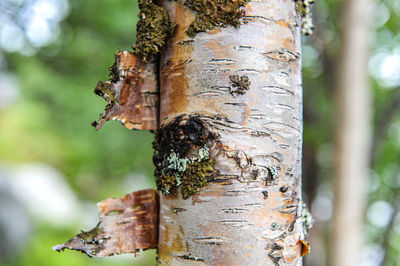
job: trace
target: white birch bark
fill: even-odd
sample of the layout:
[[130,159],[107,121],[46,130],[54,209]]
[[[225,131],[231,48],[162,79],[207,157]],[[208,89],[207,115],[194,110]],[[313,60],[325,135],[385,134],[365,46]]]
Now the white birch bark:
[[[159,265],[301,265],[301,253],[303,234],[301,217],[301,155],[302,133],[302,98],[301,75],[300,20],[294,1],[269,0],[265,1],[251,1],[246,7],[246,23],[237,28],[231,26],[197,34],[193,39],[184,34],[194,17],[192,11],[177,2],[166,1],[162,3],[168,12],[171,20],[178,24],[177,30],[161,56],[160,74],[161,86],[161,107],[160,121],[161,129],[179,115],[197,115],[217,137],[211,148],[210,156],[216,160],[217,177],[198,193],[185,200],[180,196],[165,196],[160,191]],[[232,95],[231,75],[247,76],[251,82],[249,88],[244,95]]]

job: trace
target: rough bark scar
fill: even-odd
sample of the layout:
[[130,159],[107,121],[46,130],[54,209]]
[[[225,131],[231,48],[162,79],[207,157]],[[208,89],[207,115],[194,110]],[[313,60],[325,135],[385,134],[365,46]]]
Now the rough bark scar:
[[276,243],[274,243],[271,248],[271,250],[269,254],[268,255],[271,260],[272,260],[275,265],[279,265],[279,261],[281,260],[283,256],[282,252],[283,247]]
[[271,59],[289,63],[297,60],[300,58],[300,54],[296,52],[292,51],[288,49],[282,48],[283,49],[270,51],[263,53],[266,57],[267,57]]
[[249,90],[251,84],[247,75],[240,76],[238,75],[230,75],[229,77],[231,82],[230,89],[230,93],[235,97],[240,94],[241,95],[245,94],[247,90]]
[[158,189],[166,195],[175,195],[179,188],[184,199],[186,199],[200,190],[200,188],[205,187],[208,183],[214,170],[215,160],[210,157],[210,148],[215,137],[207,128],[206,124],[197,115],[181,115],[169,124],[156,132],[155,140],[153,144],[155,151],[153,158],[154,165],[156,166],[155,171],[156,182]]
[[129,129],[146,130],[156,130],[158,126],[159,95],[156,66],[156,62],[144,63],[141,57],[128,51],[118,51],[115,55],[115,61],[112,67],[110,67],[110,81],[103,82],[99,81],[94,91],[94,93],[104,98],[108,103],[98,122],[91,123],[98,131],[107,120],[116,120],[121,121],[124,126]]
[[53,250],[60,251],[67,249],[80,251],[91,257],[102,257],[125,253],[135,253],[141,249],[157,248],[158,242],[158,226],[159,200],[157,192],[153,189],[147,189],[128,194],[122,198],[112,198],[99,202],[97,206],[100,212],[100,221],[96,227],[87,232],[82,231],[70,240],[63,244],[53,246]]

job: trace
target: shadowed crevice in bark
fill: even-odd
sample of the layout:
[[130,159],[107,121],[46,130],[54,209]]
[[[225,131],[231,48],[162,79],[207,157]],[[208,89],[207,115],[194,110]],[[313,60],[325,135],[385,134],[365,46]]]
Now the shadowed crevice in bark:
[[176,118],[169,124],[158,130],[155,135],[155,140],[153,144],[154,151],[153,161],[156,167],[155,170],[156,183],[159,190],[166,195],[176,195],[179,189],[184,199],[185,199],[199,191],[201,187],[205,187],[212,178],[214,170],[215,160],[210,157],[210,148],[213,144],[215,137],[207,128],[207,125],[196,115],[181,115]]

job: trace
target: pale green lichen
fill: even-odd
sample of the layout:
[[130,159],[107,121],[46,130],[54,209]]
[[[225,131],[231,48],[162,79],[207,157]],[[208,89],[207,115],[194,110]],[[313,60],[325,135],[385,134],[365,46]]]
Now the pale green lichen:
[[175,189],[180,188],[182,196],[185,199],[199,191],[199,189],[207,185],[208,184],[207,177],[211,175],[214,171],[215,160],[209,158],[209,148],[206,144],[197,151],[197,158],[190,159],[188,158],[180,158],[172,151],[167,160],[169,164],[167,168],[162,171],[163,173],[156,181],[158,187],[164,194],[168,195]]
[[199,149],[198,153],[198,157],[197,159],[199,162],[203,160],[203,159],[207,159],[209,158],[209,154],[210,148],[206,145],[205,145]]
[[176,186],[178,186],[179,187],[182,183],[180,175],[175,173],[174,176],[175,174],[176,182]]
[[191,163],[191,160],[187,158],[179,158],[175,152],[171,152],[170,156],[167,159],[169,163],[168,168],[168,169],[172,169],[176,170],[180,172],[184,172],[186,169],[187,165]]

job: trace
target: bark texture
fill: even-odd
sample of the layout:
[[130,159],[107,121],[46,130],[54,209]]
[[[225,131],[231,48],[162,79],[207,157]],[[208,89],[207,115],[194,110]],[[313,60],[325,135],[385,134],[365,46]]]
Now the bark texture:
[[[159,265],[301,265],[301,254],[309,248],[304,240],[304,231],[302,223],[301,178],[302,110],[300,30],[300,17],[293,0],[270,0],[266,1],[251,1],[244,9],[246,22],[237,27],[228,26],[197,34],[191,39],[186,33],[196,14],[181,3],[170,1],[162,2],[172,21],[177,24],[176,31],[161,54],[160,69],[161,94],[160,99],[160,130],[164,129],[179,118],[184,127],[193,116],[200,120],[213,137],[206,139],[210,158],[215,159],[214,172],[207,178],[208,184],[197,193],[185,200],[177,187],[176,193],[160,194]],[[200,150],[192,140],[192,147],[180,155],[192,159]],[[191,139],[191,134],[182,132],[182,139]],[[162,142],[158,145],[170,145]]]
[[158,77],[156,68],[157,64],[153,62],[144,63],[141,56],[127,51],[118,51],[115,55],[115,61],[112,67],[109,68],[110,72],[110,80],[105,82],[99,81],[94,91],[98,95],[104,98],[108,103],[98,122],[93,122],[92,124],[98,131],[107,120],[119,120],[127,129],[148,130],[156,130],[158,127],[159,95],[158,88]]
[[371,126],[371,93],[368,76],[369,38],[373,6],[373,0],[346,0],[343,10],[342,52],[338,69],[337,106],[337,134],[335,176],[335,207],[333,219],[333,241],[331,259],[333,266],[351,266],[359,264],[361,248],[363,244],[364,212],[366,201],[366,189],[368,181],[369,158]]
[[100,220],[97,226],[88,232],[83,231],[65,243],[53,246],[53,250],[61,251],[68,249],[80,251],[91,257],[102,257],[126,253],[135,253],[141,249],[157,248],[158,224],[158,195],[156,191],[152,189],[148,189],[130,193],[122,198],[112,198],[99,202],[97,205],[100,212]]

